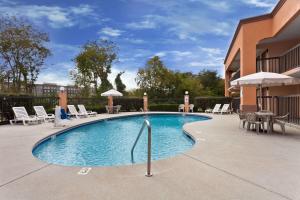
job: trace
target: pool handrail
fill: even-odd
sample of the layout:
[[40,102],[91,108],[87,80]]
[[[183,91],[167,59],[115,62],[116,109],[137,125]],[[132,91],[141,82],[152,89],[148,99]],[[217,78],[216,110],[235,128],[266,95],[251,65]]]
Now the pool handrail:
[[146,175],[147,177],[151,177],[152,176],[151,169],[151,147],[152,137],[151,139],[152,134],[151,125],[148,119],[145,119],[137,137],[135,141],[131,150],[131,160],[133,164],[134,162],[134,157],[133,153],[137,143],[140,137],[143,132],[144,129],[147,125],[148,133],[148,144],[147,167],[147,171]]

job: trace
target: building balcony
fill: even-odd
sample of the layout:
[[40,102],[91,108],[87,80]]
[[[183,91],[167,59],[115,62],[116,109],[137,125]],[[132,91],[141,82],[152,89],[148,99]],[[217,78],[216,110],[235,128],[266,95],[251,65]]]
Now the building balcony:
[[298,45],[289,50],[282,55],[277,57],[273,57],[267,58],[257,59],[256,66],[256,70],[257,72],[261,71],[279,73],[283,73],[292,76],[300,78],[300,44],[298,44]]

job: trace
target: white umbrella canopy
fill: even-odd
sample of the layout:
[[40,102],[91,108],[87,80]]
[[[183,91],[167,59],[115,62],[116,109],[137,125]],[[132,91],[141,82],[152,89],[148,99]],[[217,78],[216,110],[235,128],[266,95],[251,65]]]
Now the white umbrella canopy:
[[123,96],[123,94],[118,91],[114,89],[110,89],[112,90],[109,90],[103,93],[101,93],[101,96],[108,96],[106,97],[113,96]]
[[259,106],[261,110],[262,108],[262,87],[280,86],[285,85],[291,85],[300,84],[300,79],[291,77],[283,74],[274,73],[270,72],[259,72],[253,74],[247,75],[233,81],[231,81],[231,86],[255,86],[260,88],[260,104]]
[[231,82],[231,86],[256,86],[267,87],[276,86],[287,85],[300,84],[300,79],[295,78],[282,74],[275,73],[269,72],[259,72],[257,73],[256,73],[244,76]]

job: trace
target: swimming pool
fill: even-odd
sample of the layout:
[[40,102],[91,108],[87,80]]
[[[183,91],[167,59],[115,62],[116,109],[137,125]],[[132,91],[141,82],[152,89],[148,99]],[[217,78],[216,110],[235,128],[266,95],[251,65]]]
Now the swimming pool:
[[[113,119],[103,120],[68,130],[54,137],[50,137],[39,144],[33,149],[33,155],[42,160],[49,163],[70,166],[115,166],[132,164],[131,157],[131,149],[145,118],[142,114],[135,116],[127,116]],[[186,151],[194,145],[194,140],[183,132],[182,127],[186,123],[210,119],[207,117],[196,115],[162,114],[151,114],[147,115],[152,127],[152,160],[157,160],[171,157]],[[134,151],[134,159],[135,163],[141,163],[146,162],[147,156],[147,134],[145,129],[138,142]]]

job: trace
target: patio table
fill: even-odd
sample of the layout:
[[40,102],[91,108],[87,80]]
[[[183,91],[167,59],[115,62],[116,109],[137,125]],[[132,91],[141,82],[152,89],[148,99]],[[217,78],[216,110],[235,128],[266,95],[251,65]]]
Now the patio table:
[[271,120],[274,115],[274,113],[270,111],[258,111],[260,112],[255,112],[256,116],[262,120],[267,122],[267,133],[270,133],[271,131]]

